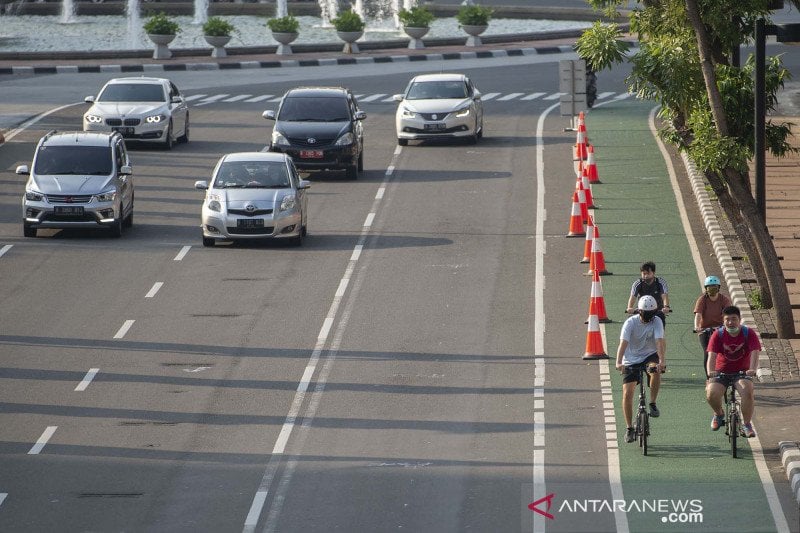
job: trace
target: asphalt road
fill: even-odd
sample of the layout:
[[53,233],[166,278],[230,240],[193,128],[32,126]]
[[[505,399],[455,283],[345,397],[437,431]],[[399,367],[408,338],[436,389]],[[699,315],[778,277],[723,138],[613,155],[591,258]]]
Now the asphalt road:
[[[0,531],[463,531],[617,531],[613,513],[562,515],[550,522],[527,507],[557,487],[559,497],[612,500],[607,422],[602,415],[601,373],[583,360],[588,285],[577,260],[584,242],[564,238],[574,176],[570,151],[574,139],[549,96],[557,91],[556,56],[449,62],[230,72],[177,72],[171,77],[192,99],[192,141],[169,152],[131,146],[137,190],[134,228],[117,241],[99,233],[43,231],[38,239],[21,238],[19,202],[23,181],[12,169],[29,161],[36,141],[46,130],[76,127],[84,104],[60,108],[0,145],[0,324]],[[294,85],[309,83],[343,83],[362,96],[368,134],[364,174],[354,182],[335,175],[311,177],[309,237],[300,249],[274,244],[200,247],[199,194],[191,185],[207,176],[221,153],[262,148],[271,125],[260,117],[269,101],[249,103],[238,95],[279,95]],[[393,133],[395,104],[382,101],[402,89],[413,71],[444,69],[467,72],[486,96],[486,137],[476,146],[448,143],[397,147]],[[109,76],[88,74],[4,80],[3,115],[29,105],[42,112],[79,101]],[[599,77],[610,110],[627,109],[622,70]],[[626,450],[623,481],[640,481],[648,467]],[[690,464],[676,460],[660,470],[677,483],[691,479]],[[610,117],[603,130],[644,136]],[[634,246],[622,262],[634,266],[644,251]],[[616,238],[629,243],[631,235],[614,230]],[[721,471],[721,481],[741,480]]]

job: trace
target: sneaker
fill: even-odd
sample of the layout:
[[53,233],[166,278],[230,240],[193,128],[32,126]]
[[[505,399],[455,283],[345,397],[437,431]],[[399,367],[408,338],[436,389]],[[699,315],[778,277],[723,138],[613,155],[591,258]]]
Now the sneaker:
[[658,408],[655,403],[649,403],[650,412],[650,416],[655,418],[660,416],[660,412]]
[[635,441],[635,432],[634,428],[630,427],[628,427],[626,431],[625,437],[625,441],[626,443],[630,443]]
[[753,428],[751,423],[747,423],[743,425],[742,432],[742,436],[746,438],[752,438],[756,436],[756,434]]
[[711,428],[714,432],[715,431],[719,430],[720,427],[725,425],[725,422],[724,415],[714,415],[712,418],[711,424]]

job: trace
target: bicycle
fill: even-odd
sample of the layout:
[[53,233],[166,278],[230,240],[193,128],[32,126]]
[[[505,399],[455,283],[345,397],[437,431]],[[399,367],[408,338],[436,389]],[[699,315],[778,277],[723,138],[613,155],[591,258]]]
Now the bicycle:
[[648,363],[645,368],[644,364],[631,365],[625,367],[622,374],[628,374],[637,373],[639,385],[639,402],[634,425],[634,433],[644,456],[647,456],[648,450],[648,438],[650,435],[650,415],[648,409],[643,373],[652,374],[657,372],[657,365],[653,363]]
[[709,340],[715,328],[713,327],[707,327],[700,329],[693,329],[692,331],[698,334],[706,348],[704,349],[703,356],[703,369],[707,380],[709,378],[707,368],[708,353],[707,348]]
[[736,394],[735,384],[740,379],[751,379],[744,371],[732,373],[717,373],[716,376],[727,380],[726,390],[724,394],[726,431],[731,448],[732,458],[737,458],[737,440],[739,436],[744,437],[744,433],[742,420],[741,405],[740,401]]

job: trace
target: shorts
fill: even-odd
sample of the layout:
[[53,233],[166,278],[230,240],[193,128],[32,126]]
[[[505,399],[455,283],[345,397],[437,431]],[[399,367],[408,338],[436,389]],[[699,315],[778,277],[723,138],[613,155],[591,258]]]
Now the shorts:
[[746,375],[740,376],[735,373],[729,373],[722,376],[718,376],[711,378],[712,382],[721,384],[726,388],[736,381],[743,380],[747,380],[752,381],[752,377]]
[[[646,358],[643,362],[632,365],[626,365],[625,368],[628,369],[634,369],[638,367],[644,368],[646,366],[651,363],[658,364],[659,358],[657,353],[653,353]],[[638,380],[639,372],[629,372],[623,374],[623,383],[629,383],[633,382],[639,384],[639,378]]]

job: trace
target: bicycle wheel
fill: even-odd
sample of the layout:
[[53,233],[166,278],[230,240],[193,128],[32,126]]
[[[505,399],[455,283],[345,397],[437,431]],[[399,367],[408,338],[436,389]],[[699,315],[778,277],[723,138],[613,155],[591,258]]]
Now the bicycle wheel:
[[649,417],[648,413],[644,410],[639,412],[637,422],[638,429],[639,445],[642,449],[643,455],[647,456],[648,446],[649,422]]
[[731,411],[728,423],[729,439],[731,447],[732,458],[737,458],[737,439],[739,432],[739,417],[735,406]]

